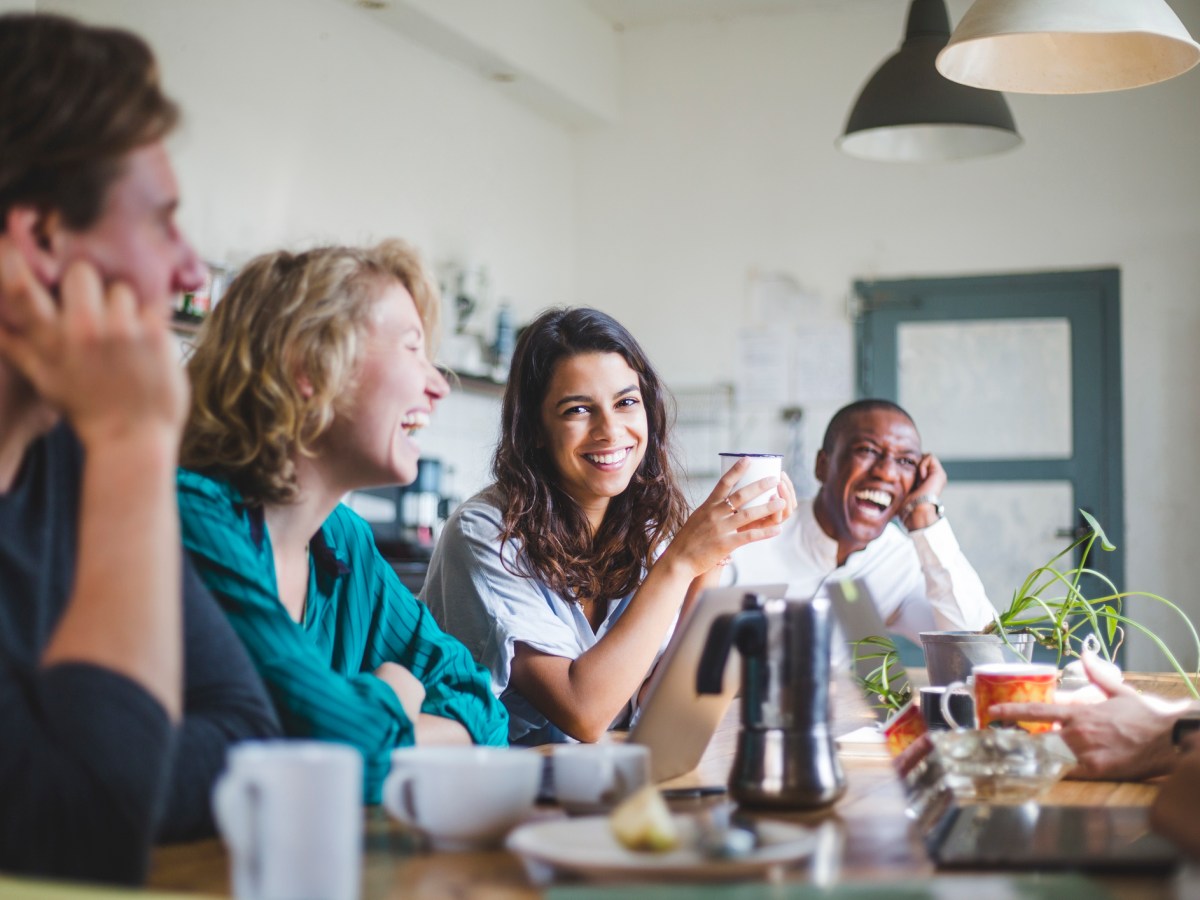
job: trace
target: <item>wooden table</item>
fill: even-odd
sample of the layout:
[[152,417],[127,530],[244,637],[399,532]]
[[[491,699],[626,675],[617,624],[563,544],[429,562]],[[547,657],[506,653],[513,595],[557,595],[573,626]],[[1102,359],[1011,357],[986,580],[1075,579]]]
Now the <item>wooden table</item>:
[[[789,870],[791,878],[829,883],[840,881],[890,881],[922,879],[936,875],[904,814],[902,797],[888,760],[843,756],[848,783],[847,793],[833,808],[819,812],[774,817],[815,826],[819,831],[819,849],[808,863]],[[542,890],[530,882],[519,859],[502,850],[436,854],[423,849],[419,839],[389,820],[379,807],[367,810],[363,888],[363,898],[466,897],[485,893],[490,898],[530,898],[539,896]],[[216,839],[162,848],[155,855],[149,884],[154,888],[225,896],[229,892],[228,862],[223,846]],[[1130,783],[1063,781],[1049,791],[1043,802],[1064,805],[1147,805],[1158,790],[1154,783]],[[732,761],[738,725],[735,708],[727,715],[696,770],[667,784],[674,787],[725,782]],[[1109,877],[1103,884],[1118,897],[1163,898],[1175,896],[1169,879],[1146,877]],[[1140,689],[1163,696],[1184,696],[1186,689],[1178,675],[1127,675],[1127,681]],[[844,733],[870,715],[859,702],[846,702],[855,693],[848,684],[839,684],[837,730]],[[540,808],[537,815],[561,816],[555,808]],[[687,801],[677,806],[681,811],[700,801]]]

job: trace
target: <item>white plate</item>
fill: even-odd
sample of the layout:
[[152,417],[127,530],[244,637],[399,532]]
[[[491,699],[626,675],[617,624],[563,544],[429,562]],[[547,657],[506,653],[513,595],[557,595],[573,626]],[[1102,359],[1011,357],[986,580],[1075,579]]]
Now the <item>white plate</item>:
[[757,820],[760,845],[748,856],[732,859],[711,859],[694,847],[695,824],[690,817],[678,815],[674,818],[684,840],[682,847],[666,852],[634,852],[622,846],[611,833],[608,817],[598,816],[559,820],[542,820],[519,827],[510,834],[506,843],[508,849],[526,859],[579,875],[604,878],[636,876],[642,878],[732,879],[755,876],[774,866],[792,863],[811,854],[815,845],[815,836],[808,828],[775,821]]

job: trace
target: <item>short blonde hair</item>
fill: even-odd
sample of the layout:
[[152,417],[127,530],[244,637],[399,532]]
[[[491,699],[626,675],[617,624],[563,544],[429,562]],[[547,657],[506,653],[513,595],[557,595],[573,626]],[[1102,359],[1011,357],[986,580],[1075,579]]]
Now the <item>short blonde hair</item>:
[[[426,332],[427,352],[433,355],[440,302],[438,290],[416,250],[401,240],[387,240],[371,248],[323,247],[296,254],[281,251],[256,257],[241,270],[205,324],[187,366],[192,385],[192,403],[182,445],[181,462],[184,467],[228,478],[250,504],[294,501],[297,493],[294,460],[296,454],[314,455],[313,445],[334,420],[336,403],[352,385],[358,371],[366,328],[372,307],[390,282],[400,282],[412,296]],[[303,391],[298,377],[303,375],[311,392]]]

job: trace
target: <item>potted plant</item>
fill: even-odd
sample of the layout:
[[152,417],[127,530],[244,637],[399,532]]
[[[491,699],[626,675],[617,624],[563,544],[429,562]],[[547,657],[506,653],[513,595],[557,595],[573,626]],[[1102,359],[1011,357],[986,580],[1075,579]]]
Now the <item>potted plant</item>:
[[856,674],[855,678],[867,693],[876,698],[876,706],[888,710],[890,714],[897,712],[912,699],[912,686],[904,674],[897,649],[891,638],[884,636],[870,636],[852,643],[856,672],[860,672],[859,661],[880,661],[865,675]]
[[[1110,660],[1129,627],[1146,635],[1160,650],[1173,669],[1182,676],[1193,696],[1200,699],[1200,693],[1165,643],[1147,627],[1128,616],[1123,605],[1129,597],[1142,597],[1160,603],[1177,613],[1200,654],[1200,638],[1186,615],[1172,602],[1156,594],[1139,591],[1119,591],[1108,577],[1087,565],[1094,546],[1109,552],[1116,549],[1093,516],[1081,510],[1089,530],[1046,563],[1034,569],[1014,593],[1011,604],[980,632],[934,632],[921,634],[931,684],[943,685],[955,680],[964,680],[976,663],[1029,659],[1034,643],[1056,651],[1059,664],[1064,656],[1078,656],[1088,634],[1095,634],[1100,653]],[[1104,594],[1089,599],[1080,586],[1086,575],[1101,585]],[[1070,565],[1074,552],[1081,548],[1078,564]]]
[[[889,755],[896,759],[914,742],[928,731],[920,706],[913,702],[913,688],[907,678],[896,647],[891,638],[884,636],[871,636],[853,642],[854,664],[853,678],[875,699],[874,705],[887,711],[886,720],[880,728]],[[865,661],[869,663],[878,660],[870,669],[859,664]]]

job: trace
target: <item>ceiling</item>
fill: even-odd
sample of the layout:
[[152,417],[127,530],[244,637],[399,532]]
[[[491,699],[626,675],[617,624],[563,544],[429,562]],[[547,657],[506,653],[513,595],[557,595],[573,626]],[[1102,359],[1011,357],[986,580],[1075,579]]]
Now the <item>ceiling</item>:
[[749,15],[772,14],[783,14],[823,7],[835,7],[862,0],[586,0],[587,4],[599,15],[619,28],[634,27],[676,21],[729,18]]

